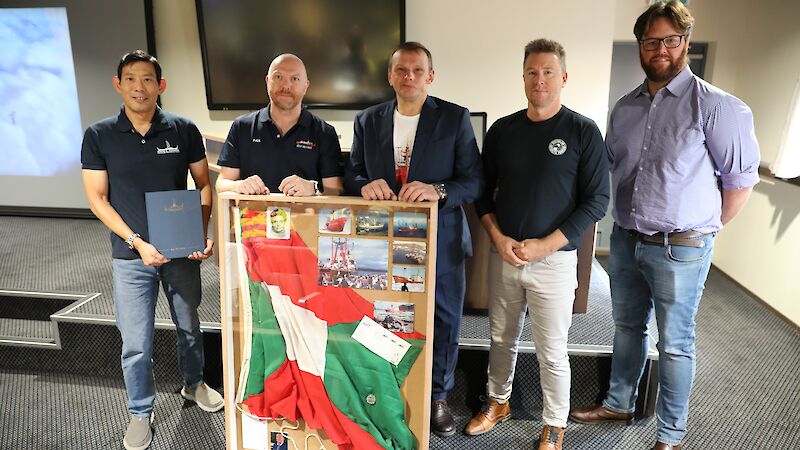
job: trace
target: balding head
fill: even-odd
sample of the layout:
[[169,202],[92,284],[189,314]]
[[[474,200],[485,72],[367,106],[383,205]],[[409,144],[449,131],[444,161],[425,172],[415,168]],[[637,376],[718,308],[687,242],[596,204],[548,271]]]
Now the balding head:
[[289,53],[284,53],[274,58],[270,64],[268,70],[268,74],[272,73],[275,68],[281,65],[285,62],[289,64],[299,65],[301,67],[304,74],[307,77],[305,66],[302,60],[297,56],[293,54]]
[[310,83],[308,79],[305,67],[301,59],[295,55],[286,53],[278,56],[271,62],[266,79],[267,89],[270,100],[271,108],[276,108],[288,112],[290,111],[299,112],[303,98]]

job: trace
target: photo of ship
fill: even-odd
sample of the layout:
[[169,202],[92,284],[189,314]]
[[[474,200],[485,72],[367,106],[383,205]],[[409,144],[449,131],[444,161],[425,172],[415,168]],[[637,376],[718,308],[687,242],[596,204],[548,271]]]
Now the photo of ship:
[[424,265],[426,262],[426,243],[422,242],[404,241],[394,241],[392,251],[392,260],[393,264]]
[[427,237],[427,215],[422,213],[398,212],[394,214],[394,223],[393,229],[395,237],[402,237],[423,238]]
[[351,234],[351,225],[352,212],[350,208],[333,209],[329,208],[323,208],[318,211],[319,229],[319,233],[336,234]]
[[374,320],[389,331],[403,333],[413,333],[414,329],[414,303],[374,301]]
[[388,290],[388,242],[381,240],[358,239],[326,236],[320,236],[318,242],[318,267],[319,273],[318,284],[322,286],[330,286],[382,290]]
[[393,264],[392,271],[392,290],[402,292],[425,292],[425,267],[418,267],[394,266]]
[[357,210],[355,213],[355,223],[356,235],[379,236],[388,236],[389,224],[389,212],[386,210]]

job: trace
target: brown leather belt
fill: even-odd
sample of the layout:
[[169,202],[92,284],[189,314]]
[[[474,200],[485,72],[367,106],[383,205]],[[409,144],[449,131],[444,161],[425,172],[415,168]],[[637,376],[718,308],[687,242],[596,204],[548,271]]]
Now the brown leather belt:
[[701,238],[707,234],[691,230],[689,231],[670,233],[659,232],[653,235],[647,235],[634,230],[627,230],[633,237],[640,241],[662,245],[670,245],[691,247],[700,248],[705,247],[705,242],[699,238]]

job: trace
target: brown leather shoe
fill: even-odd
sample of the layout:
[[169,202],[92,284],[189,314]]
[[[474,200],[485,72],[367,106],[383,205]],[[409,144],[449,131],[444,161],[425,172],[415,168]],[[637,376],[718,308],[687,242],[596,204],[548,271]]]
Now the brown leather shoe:
[[538,450],[562,450],[563,440],[565,428],[550,426],[545,424],[541,434]]
[[681,446],[680,444],[676,445],[671,445],[660,442],[657,442],[653,448],[650,450],[681,450]]
[[481,411],[474,416],[466,426],[464,430],[465,434],[473,436],[479,435],[490,431],[497,423],[505,421],[511,417],[511,410],[509,402],[500,405],[495,399],[488,399],[481,409]]
[[633,413],[620,413],[612,411],[602,405],[596,405],[590,407],[578,408],[574,410],[569,414],[569,418],[575,422],[587,424],[594,424],[606,422],[625,422],[629,425],[633,423]]
[[431,406],[431,427],[433,432],[438,435],[443,437],[452,436],[455,432],[455,423],[453,417],[449,411],[449,407],[446,400],[433,400]]

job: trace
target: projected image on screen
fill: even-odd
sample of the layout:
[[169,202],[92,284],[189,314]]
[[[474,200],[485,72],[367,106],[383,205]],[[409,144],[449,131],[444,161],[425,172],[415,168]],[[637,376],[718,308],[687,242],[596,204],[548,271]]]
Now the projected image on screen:
[[82,133],[76,84],[67,17],[66,8],[22,8],[6,9],[0,8],[0,40],[3,50],[0,60],[0,175],[51,176],[79,168]]

